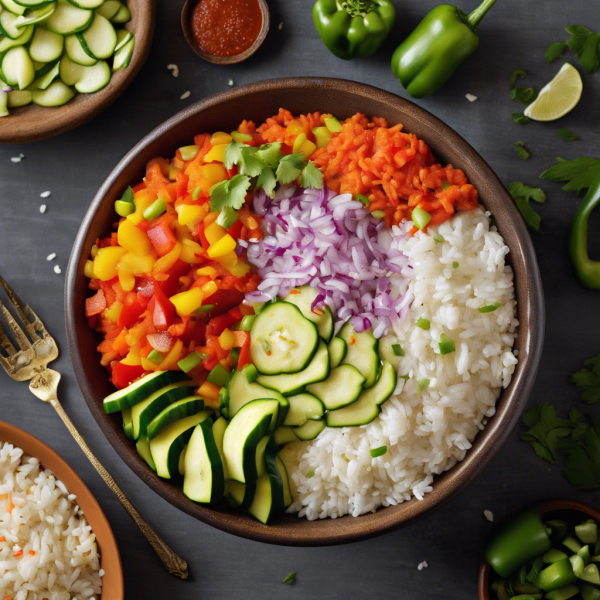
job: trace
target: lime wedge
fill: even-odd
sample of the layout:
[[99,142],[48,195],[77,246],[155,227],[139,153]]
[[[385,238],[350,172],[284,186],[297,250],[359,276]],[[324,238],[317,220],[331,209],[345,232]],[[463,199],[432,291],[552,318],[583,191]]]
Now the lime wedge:
[[582,92],[583,84],[578,70],[568,63],[565,63],[555,77],[541,90],[537,99],[525,109],[524,114],[531,119],[538,121],[553,121],[565,115],[573,109],[579,102]]

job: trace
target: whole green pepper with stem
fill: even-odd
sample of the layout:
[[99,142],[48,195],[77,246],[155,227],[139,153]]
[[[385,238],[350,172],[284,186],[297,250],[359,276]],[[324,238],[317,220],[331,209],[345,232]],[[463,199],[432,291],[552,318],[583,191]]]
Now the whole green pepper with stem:
[[398,47],[393,55],[391,63],[393,72],[410,95],[416,98],[425,98],[435,93],[464,61],[476,50],[479,44],[477,29],[480,22],[496,0],[484,0],[481,5],[468,15],[458,7],[450,5],[441,5],[430,11],[413,31]]
[[572,221],[569,240],[569,247],[570,257],[577,277],[584,286],[593,290],[600,290],[600,261],[590,260],[588,253],[588,223],[591,213],[600,203],[600,172],[592,182]]
[[389,33],[395,22],[396,16],[396,10],[391,0],[317,0],[313,8],[313,19],[318,33],[329,50],[337,57],[346,60],[370,56],[379,48]]

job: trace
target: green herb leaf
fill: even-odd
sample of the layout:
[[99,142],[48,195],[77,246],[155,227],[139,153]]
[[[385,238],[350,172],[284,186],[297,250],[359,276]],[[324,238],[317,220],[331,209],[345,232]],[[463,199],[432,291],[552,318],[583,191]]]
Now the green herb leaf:
[[419,392],[421,392],[428,388],[430,384],[430,379],[426,378],[422,378],[417,381],[417,387]]
[[242,148],[247,147],[245,144],[235,141],[231,141],[225,150],[224,155],[223,164],[226,169],[231,169],[235,165],[240,164],[242,157]]
[[295,154],[285,155],[280,159],[276,174],[278,181],[283,184],[287,184],[296,180],[301,174],[301,170],[304,165],[304,155],[300,152]]
[[455,269],[459,267],[459,263],[457,261],[453,261],[452,266]]
[[280,155],[281,143],[271,143],[260,146],[257,152],[258,157],[271,169],[275,169],[278,164],[280,159]]
[[442,190],[445,190],[452,186],[451,185],[448,181],[445,181],[442,186]]
[[569,381],[575,384],[582,392],[582,399],[589,404],[594,404],[600,401],[600,354],[595,357],[587,360],[583,364],[583,368],[574,373],[571,377]]
[[537,98],[538,94],[537,90],[532,87],[519,87],[511,90],[511,98],[516,101],[523,104],[527,105],[533,102]]
[[241,150],[241,158],[239,164],[239,172],[243,175],[247,175],[251,177],[256,177],[260,175],[262,171],[266,166],[262,160],[257,155],[258,149],[254,147],[243,147]]
[[266,194],[270,197],[274,199],[274,193],[277,182],[275,175],[272,169],[268,167],[264,168],[256,181],[255,188],[258,189],[264,189]]
[[309,160],[304,168],[302,172],[301,180],[301,184],[303,188],[307,188],[311,187],[317,189],[322,189],[323,185],[323,173],[315,166],[313,162]]
[[210,205],[211,211],[219,211],[226,207],[231,207],[238,210],[243,206],[247,192],[250,186],[250,177],[238,174],[233,176],[230,180],[226,180],[213,185],[210,190]]
[[437,234],[433,236],[434,242],[437,244],[445,242],[445,238],[440,234]]
[[397,344],[392,344],[392,349],[395,356],[399,357],[404,356],[404,351],[399,343],[395,343]]
[[579,139],[579,136],[578,136],[566,128],[561,128],[557,131],[557,135],[562,139],[566,141],[575,141]]
[[513,89],[514,85],[516,82],[517,78],[522,77],[520,78],[525,78],[527,74],[527,71],[523,69],[516,69],[512,74],[510,80],[510,84],[509,86],[511,90]]
[[297,572],[293,572],[291,573],[290,573],[284,578],[283,583],[289,585],[295,584],[294,583],[296,578]]
[[528,159],[530,156],[530,154],[525,147],[523,142],[519,141],[514,144],[514,147],[517,152],[519,159],[524,160]]
[[497,310],[497,309],[501,307],[501,303],[500,302],[496,302],[496,303],[489,305],[483,306],[478,309],[479,313],[483,314],[493,312]]
[[585,68],[588,73],[593,73],[597,71],[599,67],[600,37],[600,33],[595,33],[585,27],[577,25],[571,25],[565,29],[572,37],[566,42],[570,49],[576,53],[582,66]]
[[130,185],[125,191],[122,196],[120,200],[127,203],[134,204],[134,195],[133,190]]
[[430,328],[430,322],[429,320],[422,317],[420,317],[415,323],[416,326],[424,330],[429,330]]
[[520,124],[526,124],[530,122],[530,119],[527,117],[522,113],[512,113],[511,115],[511,119],[513,123]]
[[568,182],[561,188],[565,191],[575,191],[578,195],[583,191],[590,187],[593,180],[600,172],[600,160],[587,157],[582,157],[570,161],[560,158],[556,159],[557,163],[542,173],[540,178],[558,182]]
[[539,188],[534,188],[519,181],[511,183],[508,187],[508,190],[517,205],[529,228],[539,233],[540,231],[541,218],[530,206],[529,201],[533,200],[539,203],[545,202],[546,198],[545,193]]
[[225,229],[229,229],[238,219],[238,215],[236,210],[229,206],[224,206],[221,210],[216,220],[217,224]]
[[315,469],[310,469],[305,473],[305,477],[308,478],[312,478],[315,474]]
[[387,451],[387,446],[381,446],[381,447],[370,449],[370,454],[372,458],[376,458],[384,455]]
[[552,44],[545,50],[544,55],[546,59],[547,64],[551,63],[562,55],[567,46],[566,43],[557,42]]

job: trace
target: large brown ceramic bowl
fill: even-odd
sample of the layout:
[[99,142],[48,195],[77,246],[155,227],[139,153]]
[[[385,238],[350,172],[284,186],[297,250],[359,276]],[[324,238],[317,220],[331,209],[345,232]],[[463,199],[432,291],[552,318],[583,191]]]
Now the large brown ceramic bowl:
[[[223,530],[260,541],[288,545],[326,545],[360,540],[398,528],[430,512],[454,496],[479,475],[505,442],[524,409],[535,379],[543,343],[544,307],[541,281],[532,243],[515,204],[498,178],[477,152],[453,130],[428,112],[408,101],[373,87],[337,79],[295,78],[258,82],[221,93],[194,104],[171,118],[148,135],[123,158],[99,190],[84,220],[76,240],[67,273],[65,305],[69,350],[78,380],[89,408],[113,447],[139,477],[168,501],[196,518]],[[119,415],[104,415],[101,399],[113,390],[95,348],[101,340],[87,325],[84,306],[88,292],[84,266],[95,240],[109,232],[114,221],[114,203],[130,183],[141,181],[147,161],[156,156],[172,156],[176,148],[188,144],[195,133],[207,131],[232,131],[244,117],[259,123],[277,112],[281,106],[295,114],[316,111],[333,113],[340,118],[346,118],[359,111],[367,115],[385,117],[391,124],[402,123],[406,130],[425,140],[439,159],[462,169],[478,190],[482,201],[493,214],[497,225],[510,248],[510,259],[514,269],[520,324],[516,345],[519,352],[519,362],[510,385],[502,394],[495,415],[476,439],[465,460],[435,480],[433,492],[420,501],[414,500],[357,518],[348,517],[310,522],[293,516],[282,516],[266,527],[246,515],[223,506],[211,508],[193,503],[184,496],[180,487],[157,477],[136,454],[135,447],[125,437]]]
[[69,492],[77,496],[77,503],[82,510],[96,537],[101,559],[101,567],[105,572],[102,581],[102,591],[101,600],[124,600],[124,586],[121,562],[118,547],[109,523],[94,496],[75,472],[61,457],[41,441],[22,430],[5,422],[0,421],[0,441],[9,443],[20,448],[30,455],[38,459],[42,466],[53,472],[64,484]]

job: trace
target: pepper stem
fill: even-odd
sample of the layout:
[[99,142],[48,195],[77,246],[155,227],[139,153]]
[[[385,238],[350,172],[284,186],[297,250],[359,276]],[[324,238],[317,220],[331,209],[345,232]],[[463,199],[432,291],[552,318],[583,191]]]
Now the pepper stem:
[[483,18],[496,1],[497,0],[484,0],[480,6],[470,13],[467,17],[467,21],[471,28],[476,32],[478,26]]
[[337,0],[337,4],[340,10],[344,10],[352,17],[365,16],[375,8],[375,4],[373,0]]

